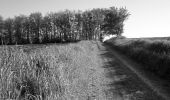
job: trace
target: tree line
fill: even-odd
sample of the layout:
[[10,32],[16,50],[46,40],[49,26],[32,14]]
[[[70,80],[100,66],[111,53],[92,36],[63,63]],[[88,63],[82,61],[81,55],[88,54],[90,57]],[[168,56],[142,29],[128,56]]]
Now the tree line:
[[46,43],[67,42],[73,42],[79,40],[89,40],[96,39],[94,40],[100,39],[102,35],[106,34],[110,34],[121,35],[123,32],[124,21],[128,18],[129,14],[130,15],[126,8],[121,8],[112,7],[108,8],[99,8],[90,10],[82,11],[72,11],[68,10],[57,12],[53,12],[49,13],[44,16],[39,12],[32,13],[28,16],[24,15],[15,16],[14,18],[10,18],[4,19],[0,16],[0,44],[33,44]]

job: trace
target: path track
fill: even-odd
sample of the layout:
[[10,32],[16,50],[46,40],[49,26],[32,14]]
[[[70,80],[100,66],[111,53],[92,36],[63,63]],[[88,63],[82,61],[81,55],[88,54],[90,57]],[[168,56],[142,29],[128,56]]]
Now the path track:
[[94,74],[95,76],[91,75],[95,79],[97,79],[98,84],[94,83],[92,88],[95,88],[95,92],[97,90],[100,90],[101,91],[97,93],[99,94],[93,94],[94,99],[90,98],[88,99],[91,100],[170,100],[167,96],[158,91],[158,90],[150,81],[132,67],[135,65],[131,64],[132,62],[129,63],[128,61],[120,55],[108,45],[105,44],[98,41],[94,41],[90,42],[93,43],[98,49],[99,50],[95,51],[97,56],[94,61],[97,61],[99,65],[92,69],[98,74]]

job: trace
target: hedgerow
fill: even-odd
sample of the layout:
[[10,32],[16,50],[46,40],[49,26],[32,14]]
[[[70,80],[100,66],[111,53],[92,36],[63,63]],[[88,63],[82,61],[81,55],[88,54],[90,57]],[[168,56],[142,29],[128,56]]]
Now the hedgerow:
[[46,43],[67,42],[74,42],[80,40],[99,40],[104,34],[108,34],[121,35],[123,32],[124,22],[128,17],[130,15],[126,8],[121,8],[112,7],[108,8],[98,8],[90,10],[82,11],[72,11],[68,10],[57,12],[53,12],[49,13],[44,16],[39,12],[32,13],[28,16],[23,15],[17,16],[14,18],[3,19],[0,15],[0,44],[33,44]]
[[124,40],[120,39],[115,40],[115,39],[113,40],[106,43],[108,43],[109,44],[119,51],[132,59],[137,62],[143,65],[142,68],[143,69],[147,71],[149,71],[160,77],[165,79],[170,80],[170,56],[169,54],[170,50],[170,46],[168,42],[162,41],[155,41],[137,40],[130,40],[130,42],[126,44],[127,40],[125,40],[124,44],[119,45],[121,44],[117,43]]

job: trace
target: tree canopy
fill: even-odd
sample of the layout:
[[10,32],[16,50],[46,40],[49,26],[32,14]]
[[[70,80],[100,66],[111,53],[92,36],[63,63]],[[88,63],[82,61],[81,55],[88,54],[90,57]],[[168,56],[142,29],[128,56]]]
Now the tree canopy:
[[66,42],[71,42],[79,40],[89,40],[96,39],[94,40],[100,39],[101,36],[106,34],[117,35],[121,35],[123,32],[124,22],[129,16],[130,15],[126,8],[121,8],[111,7],[109,8],[100,8],[89,10],[83,11],[85,12],[79,11],[73,11],[67,10],[53,13],[53,12],[49,13],[44,16],[39,12],[32,13],[28,16],[22,15],[17,16],[14,18],[9,18],[4,20],[1,16],[0,19],[0,44],[23,44],[28,43],[26,44],[35,43],[45,43]]

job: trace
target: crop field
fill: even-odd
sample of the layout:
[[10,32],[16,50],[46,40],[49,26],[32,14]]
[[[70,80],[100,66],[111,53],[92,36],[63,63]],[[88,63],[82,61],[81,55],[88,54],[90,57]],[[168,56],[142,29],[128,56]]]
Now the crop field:
[[32,44],[24,45],[1,45],[0,50],[0,100],[64,100],[126,100],[164,100],[162,95],[153,90],[140,78],[138,76],[134,71],[130,70],[127,66],[122,63],[128,59],[123,59],[119,60],[116,55],[115,57],[116,52],[112,51],[111,47],[99,41],[81,41],[77,43],[72,43],[58,44],[60,43],[31,45]]
[[79,45],[74,43],[70,44],[62,44],[36,45],[29,45],[1,46],[0,49],[0,74],[1,72],[0,79],[0,94],[1,100],[4,99],[4,100],[11,99],[23,100],[23,98],[30,100],[65,100],[73,98],[73,100],[77,98],[82,100],[80,97],[81,94],[81,97],[86,94],[87,90],[87,78],[86,74],[92,72],[84,66],[93,66],[94,64],[92,61],[93,58],[91,52],[95,48],[87,42],[85,43],[80,41]]
[[124,54],[129,57],[141,64],[145,66],[142,68],[153,73],[158,76],[167,80],[169,80],[170,74],[170,42],[168,36],[166,39],[166,37],[164,38],[143,38],[139,39],[139,38],[116,39],[111,39],[106,42],[108,43],[115,47],[116,49]]

